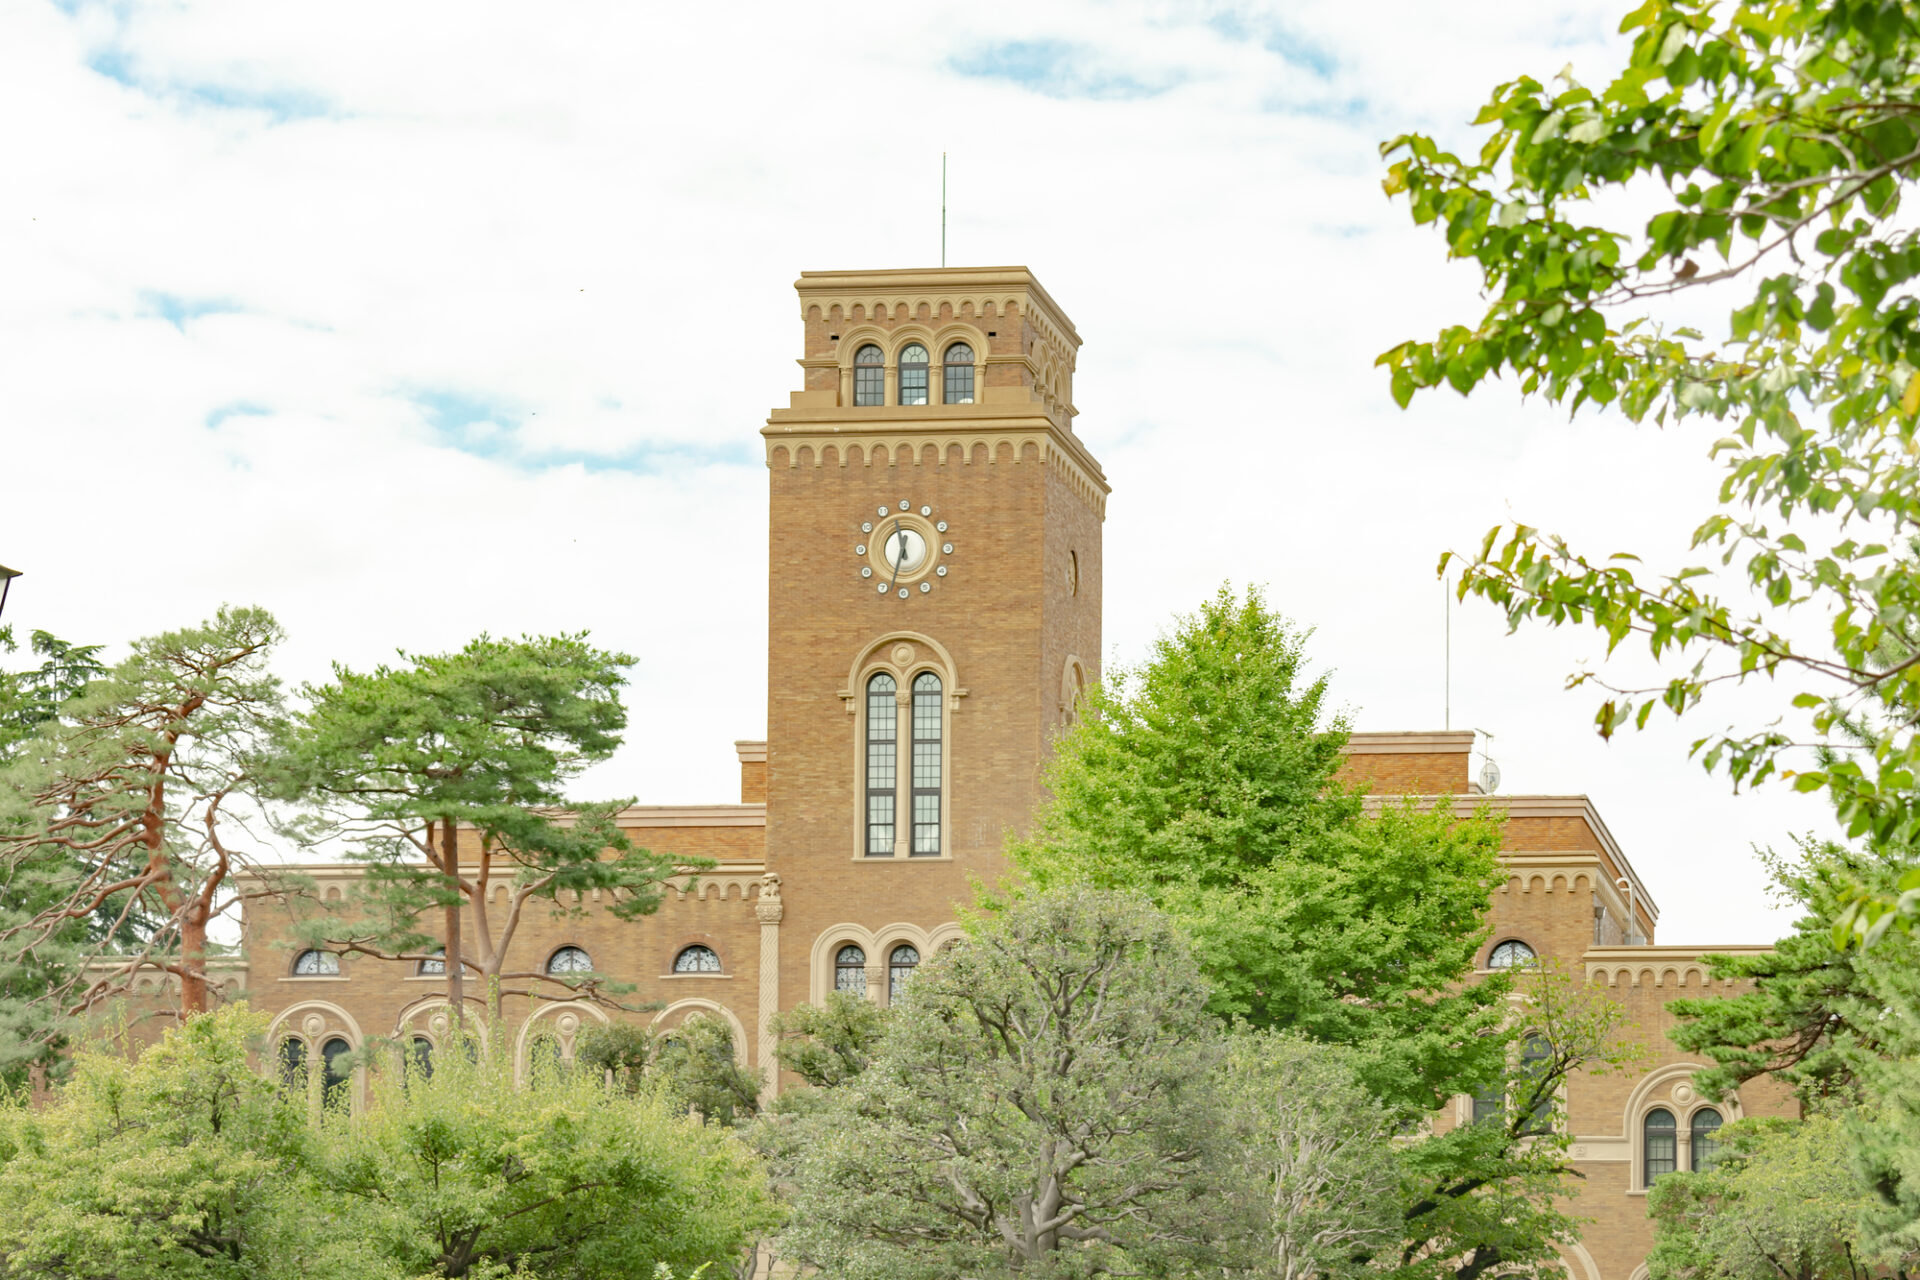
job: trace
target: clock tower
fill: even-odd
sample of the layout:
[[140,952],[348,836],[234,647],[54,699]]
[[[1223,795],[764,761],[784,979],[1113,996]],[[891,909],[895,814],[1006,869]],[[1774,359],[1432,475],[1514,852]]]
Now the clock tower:
[[1079,340],[1070,320],[1025,267],[805,272],[796,284],[804,333],[803,385],[763,428],[770,479],[770,544],[766,866],[785,885],[778,1005],[820,1001],[837,986],[885,1003],[889,988],[954,931],[954,904],[971,898],[971,879],[998,880],[1008,833],[1023,831],[1041,794],[1039,776],[1054,734],[1075,714],[1078,696],[1098,674],[1101,595],[1101,527],[1108,488],[1100,467],[1073,430],[1072,380]]

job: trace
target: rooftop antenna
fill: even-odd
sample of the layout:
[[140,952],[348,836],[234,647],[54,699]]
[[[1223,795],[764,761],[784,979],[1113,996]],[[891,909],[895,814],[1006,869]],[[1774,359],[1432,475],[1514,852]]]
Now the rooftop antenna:
[[947,153],[943,152],[942,158],[941,232],[941,267],[946,267],[947,198]]
[[1450,574],[1443,573],[1443,634],[1444,638],[1443,677],[1443,694],[1444,700],[1443,729],[1450,732],[1450,669],[1451,665],[1450,652],[1450,635],[1451,601]]

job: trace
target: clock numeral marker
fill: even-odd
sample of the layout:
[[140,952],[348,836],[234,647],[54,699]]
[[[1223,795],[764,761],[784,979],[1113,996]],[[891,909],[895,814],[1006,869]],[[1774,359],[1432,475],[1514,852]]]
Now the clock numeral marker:
[[886,594],[889,588],[887,584],[883,583],[878,584],[878,590],[880,594]]
[[923,581],[919,586],[919,590],[923,593],[929,593],[931,590],[931,584]]
[[936,568],[935,572],[937,576],[946,576],[947,572],[947,566],[941,565]]
[[909,597],[909,592],[907,588],[903,587],[899,589],[898,595],[901,599],[905,599]]

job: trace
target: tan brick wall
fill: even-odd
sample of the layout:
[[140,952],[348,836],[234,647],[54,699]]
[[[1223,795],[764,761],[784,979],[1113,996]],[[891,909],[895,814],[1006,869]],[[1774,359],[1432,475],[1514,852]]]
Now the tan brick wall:
[[1372,796],[1465,794],[1469,789],[1468,769],[1471,756],[1468,752],[1427,753],[1405,752],[1357,754],[1348,755],[1337,777],[1342,783],[1365,787]]

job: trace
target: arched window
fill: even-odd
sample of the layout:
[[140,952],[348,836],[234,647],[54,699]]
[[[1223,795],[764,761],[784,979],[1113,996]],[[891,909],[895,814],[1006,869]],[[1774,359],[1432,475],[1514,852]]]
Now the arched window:
[[693,945],[682,949],[676,957],[673,966],[673,973],[719,973],[723,969],[717,953],[710,948],[700,945]]
[[348,1101],[346,1088],[351,1072],[347,1060],[351,1052],[351,1047],[345,1039],[337,1037],[327,1040],[322,1047],[324,1099],[327,1105],[344,1109]]
[[1672,1112],[1664,1108],[1655,1108],[1646,1114],[1643,1124],[1644,1150],[1644,1182],[1650,1187],[1658,1177],[1674,1171],[1676,1167],[1676,1122]]
[[307,1059],[307,1045],[304,1040],[294,1037],[286,1037],[280,1042],[278,1057],[280,1079],[283,1086],[293,1091],[305,1091],[308,1072]]
[[1473,1095],[1472,1108],[1472,1122],[1475,1124],[1499,1122],[1504,1113],[1504,1100],[1501,1082],[1496,1082],[1481,1089]]
[[891,857],[894,852],[896,833],[897,713],[896,682],[890,674],[878,673],[869,680],[867,688],[866,757],[866,787],[867,799],[865,855],[871,857]]
[[1529,1134],[1544,1134],[1552,1131],[1552,1090],[1545,1088],[1545,1077],[1553,1058],[1552,1046],[1544,1036],[1532,1035],[1523,1044],[1520,1062],[1519,1100],[1524,1106],[1530,1102],[1530,1115],[1526,1130]]
[[912,856],[938,856],[941,851],[942,693],[940,679],[930,671],[916,677],[913,683],[912,796]]
[[547,962],[546,971],[549,975],[559,976],[590,973],[594,967],[587,952],[581,948],[569,945],[556,950]]
[[1690,1167],[1693,1172],[1702,1173],[1709,1172],[1718,1162],[1720,1155],[1720,1144],[1717,1134],[1723,1122],[1721,1114],[1711,1107],[1697,1110],[1691,1118],[1690,1125],[1691,1134]]
[[974,387],[974,354],[972,348],[964,342],[956,342],[947,347],[943,360],[943,402],[950,404],[973,403],[975,398]]
[[895,946],[889,955],[889,970],[888,999],[890,1004],[898,999],[920,961],[920,954],[913,945],[903,943]]
[[901,349],[898,362],[899,384],[899,405],[924,405],[928,403],[929,380],[929,355],[926,347],[917,343],[910,343]]
[[1537,958],[1534,949],[1524,942],[1510,939],[1500,943],[1493,948],[1488,957],[1487,966],[1491,971],[1525,966],[1534,962]]
[[422,959],[417,964],[417,975],[444,975],[446,971],[445,954],[445,947],[435,947],[431,957]]
[[433,1071],[433,1045],[430,1039],[416,1035],[410,1041],[406,1066],[408,1073],[421,1079],[431,1078]]
[[553,1034],[540,1033],[531,1040],[528,1051],[529,1069],[534,1072],[550,1074],[559,1070],[565,1064],[562,1044]]
[[880,347],[873,344],[866,344],[857,351],[854,360],[854,405],[859,406],[878,406],[884,404],[884,357]]
[[293,970],[294,976],[336,976],[340,973],[339,958],[331,953],[315,949],[302,951],[295,959]]
[[835,958],[835,990],[860,995],[865,995],[867,982],[865,953],[862,948],[852,943],[840,947]]

